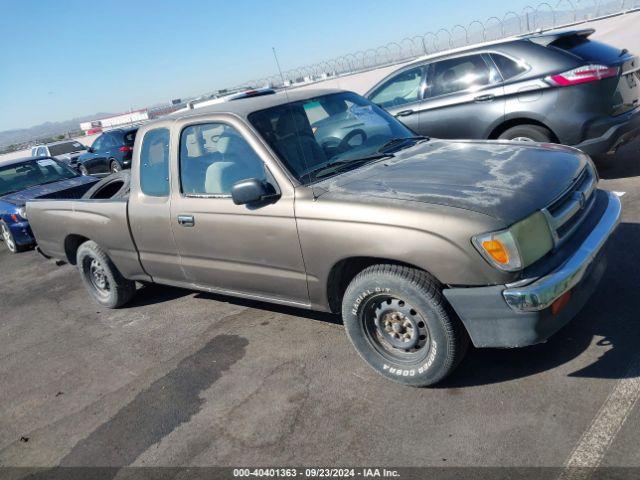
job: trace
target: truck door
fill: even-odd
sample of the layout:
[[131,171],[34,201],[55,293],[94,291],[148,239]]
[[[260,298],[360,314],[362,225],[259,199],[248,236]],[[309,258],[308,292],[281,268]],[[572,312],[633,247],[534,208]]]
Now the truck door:
[[[304,305],[309,303],[305,272],[294,214],[294,192],[291,184],[279,186],[261,156],[256,152],[254,145],[266,156],[264,150],[246,129],[243,123],[231,118],[223,117],[220,121],[176,126],[180,143],[178,164],[174,168],[178,181],[172,183],[171,222],[185,274],[196,286],[218,292]],[[281,195],[277,201],[259,206],[235,205],[231,197],[231,188],[237,181],[254,178],[270,183]]]
[[156,282],[183,285],[185,281],[171,227],[170,216],[169,150],[170,132],[168,128],[161,127],[146,131],[140,140],[139,162],[132,170],[132,184],[129,202],[129,219],[132,235],[135,241],[143,268]]

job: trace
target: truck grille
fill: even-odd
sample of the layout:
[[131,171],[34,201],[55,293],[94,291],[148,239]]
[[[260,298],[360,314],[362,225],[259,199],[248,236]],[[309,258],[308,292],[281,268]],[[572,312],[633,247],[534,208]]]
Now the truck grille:
[[560,246],[563,242],[569,238],[587,216],[594,202],[595,198],[594,192],[597,186],[597,178],[594,169],[589,162],[569,189],[562,194],[546,208],[542,210],[546,217],[551,229],[555,246]]

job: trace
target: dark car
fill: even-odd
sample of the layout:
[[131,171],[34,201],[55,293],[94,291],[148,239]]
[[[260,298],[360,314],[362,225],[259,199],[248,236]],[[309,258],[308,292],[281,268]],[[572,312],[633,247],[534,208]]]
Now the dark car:
[[2,240],[10,252],[16,253],[35,244],[35,240],[26,217],[25,205],[28,200],[41,199],[54,199],[77,198],[87,191],[98,179],[83,176],[65,164],[51,157],[31,157],[14,160],[0,165],[0,232]]
[[78,157],[87,150],[87,147],[81,143],[75,140],[65,140],[41,145],[37,145],[31,148],[31,157],[52,157],[65,163],[75,169],[78,167]]
[[592,155],[610,152],[626,141],[640,134],[640,59],[623,50],[588,38],[595,30],[587,29],[538,34],[462,49],[455,52],[420,60],[402,68],[381,81],[366,94],[367,98],[385,108],[418,133],[439,138],[501,139],[560,143],[576,147]]
[[104,133],[97,138],[87,152],[79,157],[79,161],[78,170],[84,175],[96,175],[113,173],[130,168],[133,146],[138,127],[132,128],[115,129]]

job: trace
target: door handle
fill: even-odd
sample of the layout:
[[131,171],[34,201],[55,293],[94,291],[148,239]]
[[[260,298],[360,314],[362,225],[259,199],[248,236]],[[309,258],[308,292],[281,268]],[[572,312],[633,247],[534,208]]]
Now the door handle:
[[186,227],[194,227],[195,225],[195,221],[194,216],[190,215],[178,215],[177,220],[179,225]]
[[412,115],[414,112],[414,110],[410,109],[406,110],[403,110],[395,114],[395,117],[403,117]]
[[484,94],[486,95],[481,95],[474,98],[475,101],[478,102],[485,102],[492,101],[495,99],[495,95],[493,94]]

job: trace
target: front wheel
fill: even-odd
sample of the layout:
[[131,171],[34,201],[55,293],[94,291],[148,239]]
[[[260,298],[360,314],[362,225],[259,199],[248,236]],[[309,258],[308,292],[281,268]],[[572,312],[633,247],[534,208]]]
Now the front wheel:
[[21,248],[16,242],[12,232],[9,227],[4,221],[0,221],[0,232],[2,240],[7,248],[11,253],[18,253]]
[[434,385],[452,372],[464,355],[468,344],[467,334],[458,318],[449,309],[437,283],[425,272],[404,266],[383,264],[369,267],[361,272],[352,280],[345,293],[342,306],[343,321],[349,338],[362,358],[381,375],[399,383],[417,387]]
[[127,303],[135,295],[135,282],[125,279],[104,251],[94,241],[87,241],[80,246],[77,252],[77,266],[84,284],[88,291],[98,303],[108,308],[117,308]]

